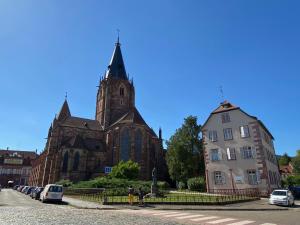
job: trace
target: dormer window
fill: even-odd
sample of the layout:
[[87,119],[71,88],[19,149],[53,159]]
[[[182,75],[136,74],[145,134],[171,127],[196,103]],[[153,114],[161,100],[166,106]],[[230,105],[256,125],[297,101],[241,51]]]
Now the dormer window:
[[120,87],[120,96],[124,96],[124,88],[122,87]]

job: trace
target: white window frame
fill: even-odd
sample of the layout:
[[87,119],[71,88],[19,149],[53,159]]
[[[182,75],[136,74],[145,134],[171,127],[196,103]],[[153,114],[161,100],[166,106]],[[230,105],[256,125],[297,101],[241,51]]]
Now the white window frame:
[[257,185],[258,183],[258,174],[256,170],[247,170],[248,181],[250,185]]
[[224,174],[220,171],[214,171],[214,177],[215,185],[221,185],[225,184],[225,178]]
[[209,140],[212,142],[217,142],[218,140],[217,131],[213,130],[209,131]]
[[229,140],[233,140],[233,135],[232,128],[225,128],[223,129],[224,139],[225,141]]
[[227,112],[223,113],[222,112],[221,117],[222,123],[227,123],[231,122],[229,113]]
[[219,149],[211,149],[210,151],[211,157],[211,161],[220,161],[221,160],[221,156],[220,153],[221,153]]
[[243,159],[254,159],[255,157],[255,149],[250,146],[245,146],[241,147],[241,154]]
[[227,158],[229,160],[236,160],[236,153],[235,148],[228,148],[230,147],[226,148]]
[[243,125],[245,126],[240,126],[240,134],[241,138],[246,138],[250,137],[250,133],[249,126],[247,125]]

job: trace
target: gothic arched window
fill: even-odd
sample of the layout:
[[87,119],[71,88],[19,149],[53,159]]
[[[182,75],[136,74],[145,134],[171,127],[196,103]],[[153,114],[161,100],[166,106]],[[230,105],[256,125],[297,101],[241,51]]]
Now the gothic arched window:
[[65,152],[63,159],[62,173],[63,172],[67,172],[68,170],[68,152]]
[[136,162],[140,162],[141,158],[142,150],[142,133],[140,129],[138,129],[135,133],[135,160]]
[[120,96],[124,96],[124,87],[120,87]]
[[126,161],[128,161],[130,157],[129,158],[130,150],[130,145],[131,147],[130,138],[129,130],[130,129],[126,128],[121,132],[121,136],[120,151],[121,160]]
[[76,152],[74,157],[73,170],[73,171],[77,171],[79,166],[80,158],[79,152]]

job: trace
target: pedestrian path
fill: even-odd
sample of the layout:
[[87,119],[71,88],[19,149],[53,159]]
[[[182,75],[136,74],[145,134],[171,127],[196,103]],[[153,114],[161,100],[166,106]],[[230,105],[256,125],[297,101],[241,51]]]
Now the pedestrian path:
[[145,209],[139,210],[123,209],[125,210],[119,210],[128,213],[136,214],[138,212],[139,215],[148,216],[158,217],[161,219],[168,219],[183,223],[198,224],[212,225],[216,224],[217,225],[276,225],[278,224],[270,223],[263,223],[252,220],[245,219],[241,219],[230,217],[223,217],[216,215],[206,215],[201,212],[201,214],[196,212],[173,211]]

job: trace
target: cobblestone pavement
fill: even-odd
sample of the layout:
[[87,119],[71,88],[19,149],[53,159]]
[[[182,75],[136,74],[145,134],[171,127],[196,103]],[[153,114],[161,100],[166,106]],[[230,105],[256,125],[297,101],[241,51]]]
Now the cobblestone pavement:
[[82,209],[75,208],[68,205],[52,204],[44,204],[38,201],[30,199],[30,197],[12,190],[3,190],[0,194],[0,225],[21,224],[77,224],[124,224],[128,225],[149,224],[163,224],[167,225],[184,224],[210,224],[233,225],[284,225],[293,225],[298,224],[300,208],[294,208],[290,210],[280,211],[256,212],[234,211],[226,211],[180,210],[161,210],[146,208],[142,208],[138,209],[134,207],[132,209],[112,210]]
[[13,190],[3,189],[0,193],[0,225],[22,225],[49,224],[53,225],[78,224],[86,225],[93,224],[99,224],[108,225],[112,224],[129,225],[148,224],[159,225],[163,224],[170,225],[176,225],[180,223],[173,221],[167,221],[163,223],[160,218],[139,216],[138,213],[132,214],[119,212],[122,210],[102,210],[78,209],[67,205],[53,204],[44,204],[36,200],[33,200],[28,196]]

